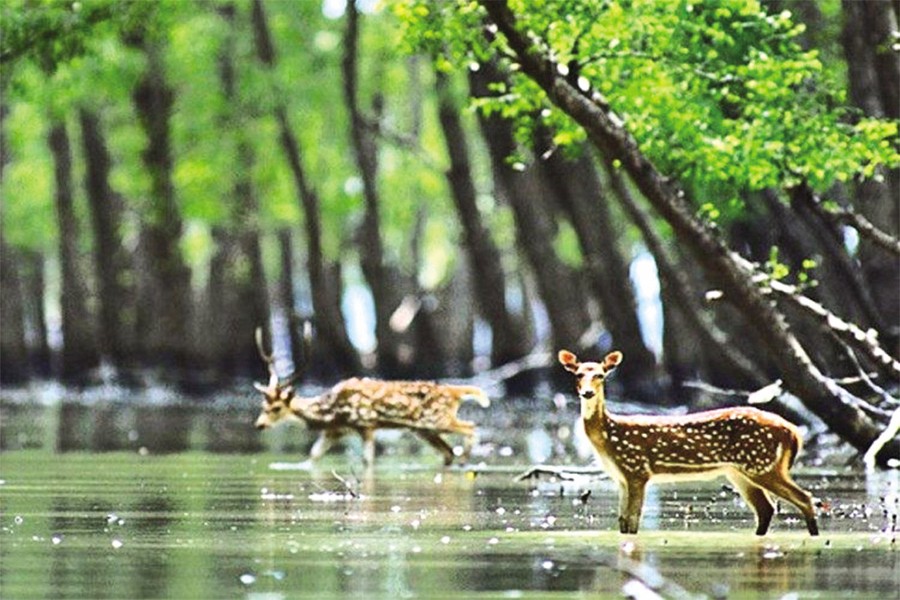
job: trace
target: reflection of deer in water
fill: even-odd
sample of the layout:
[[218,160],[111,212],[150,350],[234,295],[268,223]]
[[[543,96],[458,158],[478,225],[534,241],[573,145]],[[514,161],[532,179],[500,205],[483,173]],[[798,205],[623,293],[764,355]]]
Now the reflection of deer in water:
[[795,505],[803,513],[810,535],[819,535],[810,495],[793,481],[788,473],[801,447],[801,437],[795,426],[777,415],[749,407],[729,408],[679,416],[628,416],[611,414],[605,409],[604,380],[622,361],[622,352],[612,352],[605,357],[602,363],[582,362],[571,352],[563,350],[558,353],[559,362],[575,376],[585,430],[606,471],[620,485],[619,524],[621,533],[637,533],[646,486],[651,480],[668,481],[702,480],[724,474],[757,514],[757,535],[766,534],[774,512],[769,494],[775,494]]
[[461,400],[473,399],[484,408],[491,402],[482,390],[473,386],[443,384],[425,381],[387,381],[365,378],[352,378],[343,381],[318,396],[304,397],[296,395],[292,382],[299,378],[296,373],[285,381],[280,379],[275,368],[273,355],[265,351],[262,340],[262,329],[256,328],[256,341],[259,352],[267,366],[270,376],[268,384],[254,383],[254,387],[264,395],[261,413],[256,421],[256,427],[261,430],[286,421],[300,421],[321,432],[310,452],[310,462],[321,458],[333,443],[350,431],[355,431],[362,437],[364,448],[364,459],[367,465],[373,464],[375,452],[375,430],[390,428],[404,428],[413,431],[443,455],[445,465],[452,464],[454,457],[453,450],[440,434],[453,433],[464,435],[463,458],[467,458],[474,441],[475,423],[458,420],[456,414]]

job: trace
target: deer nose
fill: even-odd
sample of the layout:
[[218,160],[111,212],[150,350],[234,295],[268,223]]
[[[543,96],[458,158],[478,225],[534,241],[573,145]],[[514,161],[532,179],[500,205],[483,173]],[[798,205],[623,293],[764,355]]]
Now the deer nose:
[[581,398],[590,399],[595,396],[595,392],[593,390],[587,389],[589,390],[584,390],[580,391]]

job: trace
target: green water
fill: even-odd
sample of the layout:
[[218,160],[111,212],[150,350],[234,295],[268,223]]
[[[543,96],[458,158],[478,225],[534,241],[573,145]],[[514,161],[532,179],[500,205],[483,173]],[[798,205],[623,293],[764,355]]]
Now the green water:
[[756,538],[749,510],[718,482],[659,487],[649,496],[641,534],[624,537],[614,531],[616,495],[609,482],[568,484],[515,482],[519,467],[442,470],[434,456],[381,460],[371,475],[354,474],[348,457],[332,454],[316,471],[276,471],[268,463],[285,455],[222,455],[194,452],[157,456],[134,453],[52,453],[39,450],[0,453],[0,596],[4,598],[325,598],[622,597],[623,587],[665,578],[664,595],[727,596],[733,598],[781,598],[793,592],[800,598],[896,598],[900,589],[900,555],[896,541],[897,473],[866,481],[860,474],[809,474],[800,481],[823,500],[822,537],[810,538],[792,511],[784,507],[768,537]]

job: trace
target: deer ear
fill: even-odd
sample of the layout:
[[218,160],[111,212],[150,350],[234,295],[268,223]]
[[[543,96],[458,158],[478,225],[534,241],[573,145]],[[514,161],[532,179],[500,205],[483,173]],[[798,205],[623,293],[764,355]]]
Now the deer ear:
[[617,350],[606,355],[606,358],[603,359],[603,369],[608,373],[617,367],[618,367],[620,362],[622,362],[622,353]]
[[254,381],[253,385],[255,389],[264,394],[268,393],[268,388],[262,384]]
[[560,350],[558,354],[558,358],[559,362],[563,365],[565,369],[571,372],[575,372],[579,366],[579,362],[576,356],[572,353],[566,350]]
[[621,362],[623,358],[623,354],[619,351],[614,351],[606,355],[603,362],[604,371],[609,372],[615,369]]

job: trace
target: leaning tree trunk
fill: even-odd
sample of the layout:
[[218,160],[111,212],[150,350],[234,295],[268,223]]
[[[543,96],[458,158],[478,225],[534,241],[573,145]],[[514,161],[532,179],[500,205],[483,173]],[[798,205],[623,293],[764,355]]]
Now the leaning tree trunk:
[[[577,350],[591,345],[593,339],[586,342],[582,339],[591,324],[583,296],[584,287],[577,278],[576,273],[558,258],[553,243],[557,232],[555,220],[546,197],[550,192],[545,174],[536,163],[517,171],[506,162],[516,149],[512,123],[497,115],[486,116],[480,113],[479,118],[490,156],[492,170],[498,191],[511,207],[516,224],[518,244],[533,272],[539,293],[547,312],[552,328],[553,348],[573,347]],[[473,97],[483,97],[491,94],[490,85],[497,82],[501,76],[495,66],[486,63],[477,71],[469,73]]]
[[[695,216],[695,212],[676,185],[653,165],[640,150],[635,139],[611,116],[601,96],[592,89],[583,91],[575,87],[560,74],[553,60],[540,52],[533,39],[518,31],[516,18],[505,1],[479,0],[495,25],[505,37],[523,72],[545,91],[552,102],[582,126],[591,140],[605,156],[618,160],[645,197],[670,225],[679,241],[691,249],[711,280],[719,283],[727,298],[741,310],[746,318],[757,325],[759,336],[757,343],[763,343],[773,359],[782,369],[785,387],[797,396],[835,432],[863,453],[880,436],[881,428],[862,410],[860,401],[819,370],[788,326],[784,317],[753,280],[754,271],[728,248]],[[900,458],[900,438],[886,443],[876,458],[881,465],[891,458]]]
[[480,313],[488,324],[492,333],[491,364],[497,366],[519,359],[527,354],[531,345],[530,337],[523,334],[524,329],[521,318],[512,313],[507,305],[506,296],[507,285],[499,250],[491,237],[478,208],[476,190],[471,171],[468,141],[459,114],[459,110],[453,99],[449,81],[445,73],[435,72],[439,117],[451,166],[446,175],[463,233],[464,244],[473,280],[472,284]]
[[[278,97],[276,101],[275,114],[279,127],[279,140],[289,166],[304,214],[307,248],[307,265],[316,331],[315,357],[314,364],[319,365],[321,374],[358,372],[361,368],[359,356],[349,339],[341,310],[341,283],[338,269],[326,261],[322,245],[321,214],[318,194],[308,179],[303,163],[300,143],[292,129],[283,100]],[[257,56],[267,70],[274,70],[276,55],[263,6],[261,0],[253,0],[252,15]],[[292,336],[292,349],[295,365],[301,358],[300,340]],[[294,303],[292,289],[285,299],[291,303],[287,308],[289,319],[293,314]],[[297,327],[291,326],[292,335],[296,336]],[[292,277],[291,273],[283,273],[282,278]],[[285,289],[290,286],[286,281],[281,289]]]
[[60,376],[63,381],[78,384],[88,383],[91,371],[99,366],[100,358],[95,339],[94,322],[88,307],[88,292],[79,255],[79,227],[74,205],[72,181],[72,158],[68,134],[64,122],[56,121],[52,125],[47,140],[55,163],[55,196],[59,235],[59,258],[60,262],[62,331],[63,343]]
[[161,50],[150,41],[138,41],[148,58],[147,69],[132,94],[139,123],[147,139],[147,145],[142,155],[143,164],[149,175],[150,183],[149,206],[140,225],[138,283],[137,338],[141,344],[141,358],[145,365],[165,368],[176,380],[184,381],[187,369],[193,365],[194,351],[190,335],[192,319],[190,272],[179,249],[183,223],[176,201],[173,180],[173,163],[170,141],[170,121],[175,95],[164,76]]
[[98,287],[100,333],[99,342],[101,352],[108,356],[113,366],[121,369],[130,361],[134,347],[132,312],[134,303],[133,290],[130,284],[129,261],[123,238],[123,217],[124,207],[121,197],[112,190],[109,184],[111,161],[99,117],[93,110],[83,107],[79,110],[85,166],[85,185],[88,199],[94,238],[93,255]]
[[[731,374],[731,385],[747,384],[759,387],[769,383],[753,360],[747,356],[735,339],[717,326],[711,315],[699,302],[700,295],[696,290],[687,272],[679,266],[663,239],[654,228],[650,217],[634,197],[621,175],[608,159],[603,161],[610,185],[624,212],[641,233],[644,242],[655,261],[660,282],[665,314],[664,344],[667,348],[664,358],[676,388],[684,382],[690,372],[689,364],[696,364],[698,347],[708,362],[715,362],[718,371]],[[670,334],[679,327],[684,335],[676,335],[674,341]],[[674,324],[669,322],[670,314],[678,321]],[[717,354],[714,361],[709,360],[713,352]]]

